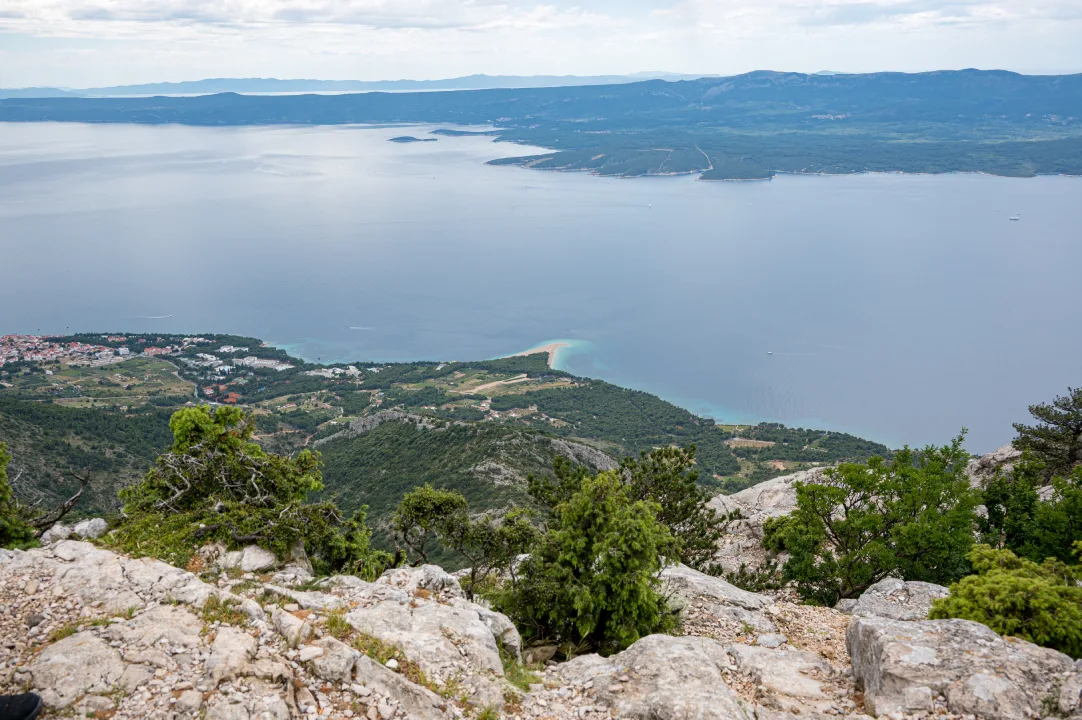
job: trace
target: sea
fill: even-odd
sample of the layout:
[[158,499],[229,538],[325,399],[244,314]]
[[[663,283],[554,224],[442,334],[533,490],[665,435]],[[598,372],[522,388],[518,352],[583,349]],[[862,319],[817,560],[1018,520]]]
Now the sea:
[[489,159],[542,152],[479,135],[408,144],[387,142],[394,136],[430,137],[435,126],[203,127],[0,123],[0,334],[99,331],[223,332],[260,337],[311,361],[467,360],[497,357],[554,341],[567,342],[555,359],[559,369],[650,392],[724,423],[774,422],[854,433],[895,447],[946,442],[968,427],[967,449],[984,453],[1010,441],[1029,404],[1050,401],[1082,380],[1082,178],[875,174],[840,176],[782,175],[765,182],[706,182],[691,176],[618,178],[485,165]]

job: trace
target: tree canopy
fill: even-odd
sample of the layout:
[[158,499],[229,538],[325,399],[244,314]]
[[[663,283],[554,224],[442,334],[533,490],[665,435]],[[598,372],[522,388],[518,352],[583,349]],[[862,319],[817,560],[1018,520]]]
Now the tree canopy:
[[513,579],[495,598],[495,606],[514,620],[526,638],[559,642],[575,649],[595,649],[605,654],[623,649],[641,637],[674,626],[676,621],[658,590],[658,574],[666,559],[675,559],[677,544],[665,526],[657,520],[658,504],[648,500],[632,500],[630,489],[615,470],[584,478],[579,489],[554,507],[547,529]]
[[390,558],[369,548],[363,508],[351,518],[345,518],[333,502],[308,503],[308,495],[322,489],[319,454],[304,449],[291,458],[265,452],[252,439],[253,425],[240,409],[222,406],[214,410],[201,406],[177,410],[169,422],[175,440],[168,452],[161,454],[142,482],[121,491],[124,520],[118,529],[117,542],[122,548],[136,554],[151,554],[183,564],[199,546],[216,539],[231,547],[257,543],[283,557],[302,545],[318,571],[346,569],[369,576]]
[[944,584],[965,575],[969,568],[965,555],[973,543],[974,510],[980,499],[963,472],[970,457],[962,448],[963,432],[949,446],[900,451],[888,462],[876,457],[863,464],[845,464],[825,472],[821,482],[796,484],[797,506],[789,521],[771,528],[784,536],[770,541],[789,551],[790,557],[783,569],[783,578],[793,581],[806,601],[832,606],[838,599],[856,597],[874,583],[890,575]]
[[1012,444],[1019,450],[1030,451],[1032,455],[1044,462],[1046,477],[1069,474],[1074,467],[1082,464],[1082,388],[1068,388],[1067,395],[1056,397],[1052,403],[1043,403],[1029,406],[1029,412],[1039,422],[1031,426],[1020,423],[1013,424],[1018,435]]

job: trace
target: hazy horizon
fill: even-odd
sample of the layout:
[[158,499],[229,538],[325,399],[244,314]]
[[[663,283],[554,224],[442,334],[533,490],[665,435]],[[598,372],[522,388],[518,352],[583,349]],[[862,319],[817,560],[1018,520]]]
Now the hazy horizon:
[[830,0],[711,1],[707,0],[552,0],[543,4],[520,0],[415,0],[390,4],[377,0],[175,0],[148,4],[139,0],[0,0],[0,87],[55,87],[88,88],[209,78],[273,77],[382,80],[405,79],[427,80],[474,75],[625,75],[644,72],[732,75],[763,68],[785,68],[801,72],[907,72],[966,68],[1003,69],[1030,74],[1057,74],[1082,70],[1082,5],[1072,0]]

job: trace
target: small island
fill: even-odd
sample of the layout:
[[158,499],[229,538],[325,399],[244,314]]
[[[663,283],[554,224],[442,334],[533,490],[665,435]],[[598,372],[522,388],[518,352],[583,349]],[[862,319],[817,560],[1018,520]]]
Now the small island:
[[419,138],[412,136],[399,136],[388,139],[390,142],[403,143],[430,142],[437,142],[437,138]]

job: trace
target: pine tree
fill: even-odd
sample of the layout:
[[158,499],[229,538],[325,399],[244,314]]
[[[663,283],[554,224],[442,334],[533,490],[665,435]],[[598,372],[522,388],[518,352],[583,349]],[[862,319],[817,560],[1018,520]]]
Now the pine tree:
[[1029,451],[1045,463],[1045,477],[1070,474],[1073,467],[1082,464],[1082,388],[1068,388],[1067,396],[1058,397],[1050,404],[1030,405],[1029,412],[1040,423],[1031,427],[1017,422],[1014,427],[1018,435],[1013,444],[1017,449]]

